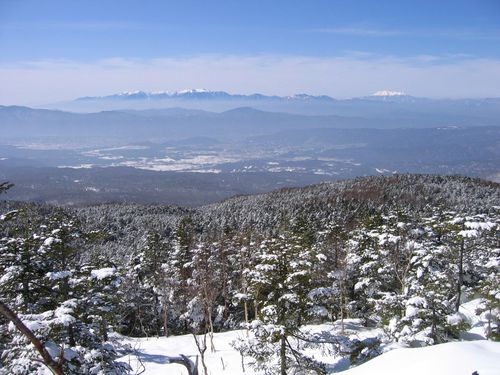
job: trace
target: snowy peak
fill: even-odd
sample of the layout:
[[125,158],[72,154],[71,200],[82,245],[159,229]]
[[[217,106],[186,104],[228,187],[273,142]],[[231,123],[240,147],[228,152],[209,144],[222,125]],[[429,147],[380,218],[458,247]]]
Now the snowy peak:
[[135,91],[127,91],[117,94],[119,96],[127,96],[142,95],[146,94],[146,93],[142,91],[137,90]]
[[174,94],[185,94],[202,93],[206,93],[210,92],[210,90],[204,89],[186,89],[188,90],[183,90],[175,92]]
[[217,92],[211,91],[204,89],[186,89],[188,90],[174,91],[173,92],[167,91],[163,91],[147,92],[139,90],[133,91],[125,91],[120,93],[103,96],[93,96],[81,97],[76,99],[77,101],[86,100],[129,100],[127,99],[138,100],[163,99],[185,97],[196,96],[228,94],[223,92]]
[[[326,95],[313,95],[302,93],[287,96],[269,95],[259,93],[247,94],[233,94],[223,91],[215,91],[201,88],[195,89],[188,89],[176,91],[161,91],[147,92],[138,90],[134,91],[127,91],[116,94],[104,96],[95,96],[83,97],[76,99],[77,101],[126,100],[139,100],[143,101],[162,100],[202,100],[239,101],[254,101],[289,102],[296,103],[335,102],[335,99]],[[399,91],[382,90],[358,99],[379,100],[407,100],[412,97],[403,92]]]
[[391,97],[404,96],[408,96],[406,93],[399,91],[381,90],[371,94],[371,96],[380,97]]
[[381,90],[360,99],[364,99],[362,100],[377,101],[395,103],[414,103],[421,99],[409,95],[401,91]]
[[191,99],[202,100],[229,100],[260,101],[264,100],[281,101],[314,101],[318,100],[325,101],[334,101],[331,97],[323,95],[319,96],[315,96],[306,94],[298,94],[290,96],[271,96],[258,93],[248,95],[244,94],[230,94],[224,91],[213,91],[201,88],[202,89],[189,89],[177,91],[158,91],[154,92],[134,91],[126,91],[121,93],[104,96],[93,96],[77,98],[77,101],[117,100],[154,100],[183,99],[187,100]]

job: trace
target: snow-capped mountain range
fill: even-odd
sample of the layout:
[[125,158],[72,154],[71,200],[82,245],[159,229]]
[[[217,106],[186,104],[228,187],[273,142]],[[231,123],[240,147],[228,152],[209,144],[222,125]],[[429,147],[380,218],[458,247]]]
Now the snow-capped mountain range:
[[[101,100],[144,100],[167,99],[212,99],[235,100],[256,100],[299,101],[337,101],[334,98],[326,95],[313,95],[302,93],[288,96],[268,95],[258,93],[248,94],[231,94],[225,91],[215,91],[202,88],[200,89],[189,89],[177,91],[158,91],[148,92],[140,90],[130,91],[126,91],[119,93],[102,96],[88,96],[77,98],[76,101]],[[401,91],[379,90],[370,95],[358,98],[354,98],[350,100],[362,99],[367,100],[385,98],[396,99],[404,97],[409,98],[414,98]]]
[[286,96],[266,95],[258,93],[250,94],[233,94],[223,91],[215,91],[204,89],[189,89],[178,91],[165,91],[147,92],[138,90],[136,91],[129,91],[103,96],[89,96],[76,99],[78,101],[101,100],[153,100],[176,99],[205,99],[228,100],[283,100],[290,101],[297,100],[301,101],[316,100],[329,100],[333,101],[334,99],[325,95],[316,96],[305,94],[298,94],[290,96]]
[[49,104],[38,107],[78,112],[91,112],[117,110],[142,110],[176,108],[221,112],[240,107],[249,107],[260,110],[274,112],[282,112],[306,115],[334,115],[364,117],[376,117],[413,116],[417,113],[424,113],[428,115],[453,116],[449,123],[455,123],[465,116],[478,118],[488,118],[498,120],[500,113],[500,98],[458,99],[433,99],[409,95],[402,91],[388,90],[380,90],[369,95],[347,99],[339,99],[324,95],[313,95],[305,93],[283,96],[255,93],[249,94],[231,93],[198,88],[178,91],[129,91],[101,96],[86,96],[69,101]]

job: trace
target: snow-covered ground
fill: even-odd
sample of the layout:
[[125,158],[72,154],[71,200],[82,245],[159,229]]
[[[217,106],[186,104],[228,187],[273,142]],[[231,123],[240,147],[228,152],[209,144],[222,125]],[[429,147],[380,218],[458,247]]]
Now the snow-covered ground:
[[[168,364],[168,356],[178,357],[181,353],[195,361],[198,356],[200,370],[202,367],[201,360],[192,334],[176,336],[156,338],[141,338],[137,339],[127,338],[119,338],[120,344],[136,349],[136,355],[125,356],[121,360],[130,363],[133,369],[139,372],[144,365],[146,375],[154,375],[167,372],[167,365],[169,374],[185,374],[186,371],[183,366],[175,364]],[[252,358],[244,358],[231,346],[231,342],[247,336],[246,330],[235,330],[227,332],[214,334],[214,342],[216,350],[213,354],[210,350],[209,338],[207,334],[207,349],[205,353],[206,362],[208,370],[211,375],[221,374],[242,375],[261,375],[261,372],[254,372],[250,365]],[[327,324],[303,326],[302,330],[314,333],[325,331],[335,334],[342,333],[352,339],[356,338],[361,340],[370,337],[382,336],[382,330],[364,327],[360,319],[345,319],[343,323],[339,321]],[[324,346],[315,350],[307,349],[307,354],[337,370],[346,369],[350,364],[340,357],[334,357],[328,354],[328,347]],[[384,347],[388,350],[393,347],[393,343]]]
[[[192,335],[181,335],[168,337],[154,338],[126,339],[126,342],[130,344],[137,352],[137,356],[127,356],[122,358],[122,361],[130,363],[133,369],[139,372],[144,365],[145,370],[144,375],[183,375],[188,374],[184,366],[176,364],[168,364],[167,356],[176,356],[183,354],[195,361],[197,355],[199,355]],[[241,336],[245,335],[245,331],[239,330],[214,334],[214,341],[216,352],[212,353],[209,347],[205,353],[207,367],[210,374],[214,375],[219,374],[237,375],[241,374],[250,375],[256,375],[248,365],[249,360],[245,358],[245,372],[243,372],[242,363],[242,359],[239,353],[230,346],[231,342]],[[199,369],[202,370],[201,361],[199,361]],[[207,335],[207,345],[209,346],[208,337]]]
[[[357,367],[342,373],[346,375],[398,375],[402,374],[409,375],[435,374],[444,375],[471,375],[475,370],[480,375],[500,375],[500,343],[483,340],[469,341],[455,342],[422,348],[402,348],[395,344],[384,345],[383,350],[387,352]],[[180,375],[188,374],[182,365],[168,363],[168,356],[176,356],[183,354],[195,360],[198,353],[192,334],[168,337],[131,339],[133,338],[120,338],[120,342],[134,348],[136,355],[125,356],[121,360],[129,363],[138,373],[144,370],[143,375],[161,375],[165,374]],[[242,358],[238,352],[231,347],[230,343],[238,338],[246,335],[244,329],[214,334],[215,352],[211,353],[207,335],[207,349],[205,354],[208,371],[210,375],[261,375],[261,373],[253,371],[249,364],[250,358]],[[361,339],[372,336],[379,336],[382,331],[363,328],[358,320],[347,320],[344,327],[347,335]],[[319,351],[314,357],[332,365],[337,364],[336,368],[342,371],[342,363],[341,358],[329,357]],[[341,323],[318,325],[306,327],[313,331],[327,330],[338,333]],[[203,374],[200,361],[199,366],[200,375]],[[481,337],[472,335],[467,338]]]
[[472,375],[476,370],[479,375],[500,375],[500,343],[483,340],[464,342],[454,342],[421,348],[403,349],[397,349],[383,354],[357,367],[341,373],[347,375],[397,375],[401,374],[408,375],[460,375]]

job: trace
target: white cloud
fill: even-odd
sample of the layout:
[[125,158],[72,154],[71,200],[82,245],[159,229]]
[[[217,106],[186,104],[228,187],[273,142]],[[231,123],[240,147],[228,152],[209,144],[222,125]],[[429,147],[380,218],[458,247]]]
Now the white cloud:
[[139,90],[154,91],[204,87],[215,90],[223,90],[234,93],[249,93],[258,92],[268,94],[288,95],[298,93],[324,94],[340,98],[366,95],[373,92],[384,89],[403,91],[415,96],[438,97],[483,97],[500,96],[500,60],[475,58],[464,56],[419,56],[403,58],[358,53],[340,57],[261,55],[246,56],[234,55],[205,55],[175,58],[135,59],[113,58],[91,62],[60,60],[34,61],[0,65],[0,104],[16,104],[33,105],[65,100],[88,95],[105,95],[122,91]]
[[307,32],[328,34],[359,37],[370,37],[383,38],[394,37],[417,38],[450,39],[471,41],[478,40],[492,40],[490,41],[500,40],[500,29],[491,29],[487,30],[481,29],[430,29],[389,29],[375,28],[360,26],[345,26],[347,27],[325,28],[306,30]]

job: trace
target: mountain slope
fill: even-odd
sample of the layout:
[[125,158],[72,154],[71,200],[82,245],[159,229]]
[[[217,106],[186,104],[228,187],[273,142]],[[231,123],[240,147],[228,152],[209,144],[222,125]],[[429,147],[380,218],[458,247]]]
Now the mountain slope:
[[242,228],[256,226],[264,231],[275,227],[281,220],[302,215],[310,222],[328,222],[340,220],[346,222],[364,212],[389,209],[402,208],[425,212],[426,207],[443,205],[451,210],[473,212],[478,209],[500,206],[500,184],[477,179],[455,176],[415,175],[405,175],[366,177],[314,185],[302,188],[283,189],[264,194],[236,197],[200,208],[203,219],[207,225],[223,227],[237,222]]
[[304,115],[276,112],[269,112],[247,107],[236,108],[220,113],[182,109],[172,109],[137,111],[108,111],[89,113],[77,113],[13,106],[0,106],[0,121],[4,138],[21,138],[50,136],[67,137],[115,137],[140,141],[155,139],[172,139],[199,136],[238,137],[272,133],[290,129],[337,128],[424,128],[454,125],[472,126],[491,125],[499,125],[498,120],[482,119],[452,115],[433,116],[423,115],[415,115],[409,118],[403,115],[383,118],[372,118],[355,116],[321,115]]

